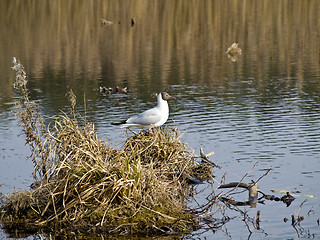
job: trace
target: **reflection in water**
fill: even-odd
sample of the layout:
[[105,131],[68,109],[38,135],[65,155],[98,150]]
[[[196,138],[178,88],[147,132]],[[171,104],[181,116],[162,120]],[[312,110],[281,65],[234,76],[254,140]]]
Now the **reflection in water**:
[[[124,138],[118,128],[109,124],[116,119],[133,115],[154,106],[155,99],[150,97],[151,93],[166,90],[178,99],[169,103],[171,115],[168,124],[175,125],[181,130],[186,130],[184,140],[197,151],[202,146],[206,152],[215,151],[215,161],[224,168],[231,180],[239,180],[255,161],[259,161],[258,170],[249,176],[255,180],[262,170],[273,166],[272,174],[261,186],[268,190],[271,186],[286,189],[298,188],[307,194],[311,192],[320,197],[318,185],[320,170],[319,162],[320,150],[320,48],[319,44],[320,28],[320,0],[302,1],[255,1],[251,0],[201,1],[168,0],[160,1],[139,0],[53,1],[27,1],[0,1],[0,85],[0,107],[2,116],[7,116],[12,109],[12,102],[15,95],[12,89],[14,75],[10,68],[13,55],[21,60],[30,78],[31,97],[38,100],[43,111],[48,117],[68,108],[65,94],[71,87],[76,93],[80,112],[84,95],[87,102],[86,116],[95,123],[101,139],[109,139],[117,144]],[[273,217],[280,212],[289,218],[299,206],[299,197],[296,204],[285,210],[276,207],[271,211],[268,205],[262,212],[262,218],[273,220],[264,223],[275,234],[284,238],[296,237],[287,226],[283,227],[282,219]],[[11,118],[1,117],[0,135],[5,136],[1,142],[14,145],[17,129],[12,130],[16,123]],[[101,86],[128,87],[130,93],[103,95],[92,90]],[[237,42],[243,51],[236,62],[232,62],[225,53],[233,42]],[[22,160],[5,150],[1,161],[7,164],[7,159]],[[232,225],[233,237],[243,230],[240,225]],[[319,213],[319,204],[311,198],[309,206]],[[304,224],[312,231],[316,225],[313,220]],[[101,26],[101,19],[112,21],[111,25]],[[12,149],[4,143],[5,149]]]
[[[289,89],[294,84],[301,93],[312,89],[312,81],[319,76],[320,69],[318,35],[320,21],[318,17],[320,5],[318,0],[292,2],[288,1],[155,1],[140,0],[134,1],[95,1],[91,2],[71,1],[67,4],[62,0],[56,1],[0,1],[1,52],[0,65],[5,67],[4,71],[6,78],[9,74],[11,84],[14,78],[9,73],[9,62],[13,55],[21,59],[32,76],[34,88],[47,89],[46,93],[52,91],[50,81],[41,81],[41,79],[60,79],[62,85],[76,88],[79,92],[88,91],[99,84],[110,85],[126,85],[130,89],[151,90],[173,84],[206,83],[212,86],[219,86],[221,91],[228,91],[228,87],[244,76],[256,80],[257,90],[264,94],[269,94],[270,87],[282,86]],[[225,51],[235,41],[239,42],[243,53],[236,64],[231,62],[226,56]],[[107,18],[115,23],[107,27],[101,27],[101,18]],[[11,86],[4,78],[1,82],[6,82],[5,89],[1,90],[6,95]],[[283,80],[278,83],[267,81],[279,77]],[[130,20],[134,16],[136,24],[132,28]]]

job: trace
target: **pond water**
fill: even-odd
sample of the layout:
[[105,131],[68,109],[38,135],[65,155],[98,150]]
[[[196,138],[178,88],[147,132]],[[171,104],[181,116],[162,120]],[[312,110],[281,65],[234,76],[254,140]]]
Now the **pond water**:
[[[124,131],[109,124],[117,119],[127,117],[154,106],[155,100],[150,94],[165,90],[177,99],[170,102],[170,118],[166,124],[178,128],[183,135],[182,140],[198,153],[201,146],[207,152],[215,151],[211,159],[223,168],[214,170],[218,182],[224,176],[226,182],[239,181],[247,174],[244,182],[258,179],[272,166],[270,173],[259,181],[259,187],[264,193],[272,194],[271,189],[301,191],[295,195],[296,199],[289,207],[274,201],[268,201],[253,208],[239,207],[252,218],[260,209],[261,229],[257,230],[250,226],[251,235],[239,212],[229,210],[225,214],[231,218],[225,225],[215,231],[197,233],[199,238],[236,239],[276,239],[320,238],[319,214],[320,210],[320,41],[320,2],[316,0],[304,1],[245,1],[228,0],[224,1],[158,1],[154,0],[116,1],[0,1],[0,85],[0,193],[6,194],[15,190],[28,189],[32,181],[33,167],[29,148],[25,146],[22,131],[12,113],[17,96],[12,87],[14,72],[10,69],[13,56],[20,59],[29,77],[30,96],[39,103],[43,115],[51,116],[69,108],[65,95],[71,87],[77,95],[79,113],[83,111],[85,98],[87,118],[95,124],[99,137],[119,146],[124,139]],[[93,90],[100,86],[126,87],[130,90],[128,94],[101,94]],[[238,42],[242,52],[237,61],[232,62],[225,52],[233,42]],[[197,196],[197,202],[203,202],[216,185],[202,184],[195,188],[202,193]],[[291,224],[291,215],[305,216],[296,230]],[[106,26],[101,26],[101,18],[115,22]],[[10,238],[1,229],[0,238]],[[246,196],[242,194],[235,197],[242,201]],[[135,25],[131,25],[130,18],[135,18]]]

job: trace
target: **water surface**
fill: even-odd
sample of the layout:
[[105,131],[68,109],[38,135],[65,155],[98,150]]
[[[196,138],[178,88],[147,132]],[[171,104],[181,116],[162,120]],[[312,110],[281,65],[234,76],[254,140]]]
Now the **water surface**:
[[[184,135],[181,139],[197,152],[201,146],[207,152],[216,151],[212,159],[223,168],[214,172],[219,182],[224,173],[226,182],[239,181],[248,172],[245,182],[257,179],[272,166],[272,171],[259,182],[260,190],[270,194],[271,189],[297,190],[301,192],[291,206],[269,201],[254,208],[242,208],[252,217],[257,211],[261,211],[261,230],[253,230],[252,239],[280,239],[319,238],[319,234],[320,160],[320,17],[320,2],[316,0],[304,1],[235,1],[152,1],[146,0],[124,1],[0,1],[0,72],[0,143],[1,147],[0,164],[0,190],[3,194],[19,189],[27,189],[32,182],[32,161],[28,158],[30,151],[24,144],[24,138],[12,113],[17,95],[13,90],[14,72],[10,69],[13,55],[21,60],[27,71],[32,99],[37,100],[44,115],[50,116],[69,109],[65,94],[71,88],[76,92],[79,112],[83,112],[84,98],[86,102],[86,117],[95,124],[100,138],[109,140],[118,146],[124,139],[123,131],[110,125],[112,121],[138,113],[155,105],[155,99],[151,97],[151,93],[165,90],[178,99],[169,103],[171,113],[167,125],[176,126]],[[239,213],[234,211],[227,211],[227,215],[232,218],[226,225],[216,231],[203,232],[200,237],[227,239],[247,239],[250,234]],[[129,87],[129,94],[103,95],[93,90],[100,86]],[[238,42],[243,51],[237,62],[230,61],[225,52],[233,42]],[[305,219],[297,231],[289,223],[282,220],[296,214],[304,215]],[[197,190],[205,190],[196,198],[199,203],[217,186],[208,184],[198,185]],[[101,26],[101,17],[115,23],[108,26]],[[136,23],[132,28],[130,18],[135,18]],[[239,194],[239,200],[246,198],[246,194]],[[2,231],[0,237],[8,237]]]

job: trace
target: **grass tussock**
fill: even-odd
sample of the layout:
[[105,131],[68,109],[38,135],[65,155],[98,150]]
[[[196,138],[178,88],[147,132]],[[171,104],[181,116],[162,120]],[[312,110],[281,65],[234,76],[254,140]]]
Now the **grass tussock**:
[[26,78],[23,66],[15,59],[13,68],[16,72],[15,88],[24,96],[17,106],[17,115],[24,130],[27,143],[31,146],[34,165],[34,177],[35,181],[30,191],[14,192],[2,203],[0,215],[3,224],[22,223],[27,226],[52,229],[76,229],[81,232],[103,232],[119,234],[138,234],[143,235],[184,233],[192,231],[198,227],[197,219],[186,206],[185,200],[189,187],[186,176],[194,176],[195,172],[199,170],[199,165],[195,165],[192,154],[180,140],[180,136],[175,128],[155,129],[141,132],[128,137],[122,149],[118,150],[111,147],[107,142],[99,140],[92,123],[85,121],[75,113],[76,99],[72,91],[68,94],[71,104],[71,114],[63,114],[53,117],[51,124],[45,126],[37,104],[29,100]]

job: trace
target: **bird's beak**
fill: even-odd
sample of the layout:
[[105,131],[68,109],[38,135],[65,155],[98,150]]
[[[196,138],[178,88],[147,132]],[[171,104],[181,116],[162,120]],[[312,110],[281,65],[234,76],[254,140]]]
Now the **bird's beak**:
[[169,99],[175,100],[177,98],[170,96]]

